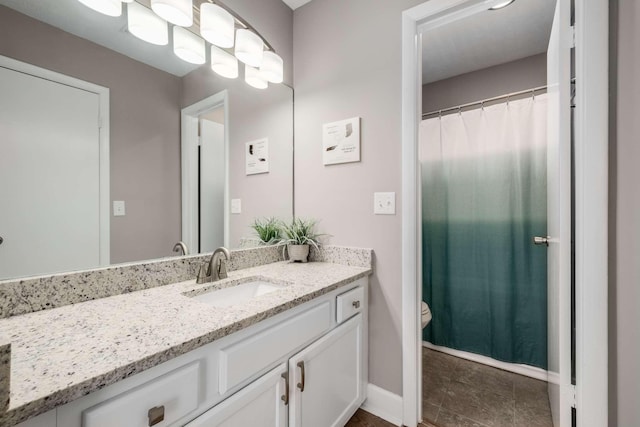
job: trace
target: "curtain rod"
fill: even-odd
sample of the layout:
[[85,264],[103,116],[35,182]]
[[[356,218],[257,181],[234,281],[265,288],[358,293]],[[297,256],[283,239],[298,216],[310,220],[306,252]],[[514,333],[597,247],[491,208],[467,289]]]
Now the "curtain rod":
[[547,85],[510,93],[490,98],[483,100],[460,105],[459,106],[451,107],[422,114],[422,118],[429,116],[437,115],[441,115],[444,113],[452,111],[458,111],[463,108],[467,108],[473,106],[480,106],[488,102],[497,101],[503,99],[508,99],[515,96],[522,95],[530,93],[535,96],[535,92],[546,91]]

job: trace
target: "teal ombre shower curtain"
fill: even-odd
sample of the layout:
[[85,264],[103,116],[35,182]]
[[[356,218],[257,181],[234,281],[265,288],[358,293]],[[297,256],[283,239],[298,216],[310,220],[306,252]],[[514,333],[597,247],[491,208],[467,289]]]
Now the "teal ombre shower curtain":
[[425,120],[420,125],[420,149],[422,180],[422,208],[423,298],[431,308],[433,319],[424,331],[424,339],[434,344],[484,355],[506,362],[521,363],[546,368],[547,344],[546,248],[532,245],[532,236],[546,236],[546,94],[529,98]]

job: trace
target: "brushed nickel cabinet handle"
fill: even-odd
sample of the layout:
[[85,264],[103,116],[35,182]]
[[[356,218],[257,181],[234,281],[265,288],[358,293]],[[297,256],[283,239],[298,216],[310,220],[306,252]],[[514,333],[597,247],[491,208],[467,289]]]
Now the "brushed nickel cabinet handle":
[[352,306],[357,309],[360,307],[360,301],[358,300],[352,302]]
[[298,383],[297,386],[300,390],[302,392],[304,391],[305,385],[305,370],[304,361],[301,361],[297,363],[297,365],[301,371],[301,382]]
[[162,405],[163,406],[155,407],[149,409],[148,414],[148,421],[149,419],[148,426],[150,427],[155,425],[163,421],[164,420],[165,410],[164,406]]
[[288,405],[289,401],[289,378],[288,373],[284,373],[280,376],[284,379],[285,383],[285,394],[281,396],[281,400],[283,401],[285,406]]

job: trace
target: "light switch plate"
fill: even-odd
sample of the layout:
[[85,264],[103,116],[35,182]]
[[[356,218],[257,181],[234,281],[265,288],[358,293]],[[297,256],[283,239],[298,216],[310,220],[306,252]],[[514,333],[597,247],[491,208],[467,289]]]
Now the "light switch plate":
[[241,212],[241,199],[231,199],[231,213],[234,214],[240,214]]
[[125,216],[125,201],[113,201],[113,216]]
[[395,215],[396,212],[395,207],[395,192],[375,192],[374,195],[374,214],[383,215]]

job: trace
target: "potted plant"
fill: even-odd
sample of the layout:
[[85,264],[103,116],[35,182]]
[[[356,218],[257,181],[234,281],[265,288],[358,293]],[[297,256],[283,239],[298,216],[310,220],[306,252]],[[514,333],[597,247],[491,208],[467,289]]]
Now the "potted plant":
[[289,255],[289,259],[294,262],[307,262],[309,253],[310,245],[317,250],[319,249],[318,237],[323,236],[314,231],[317,221],[299,218],[295,218],[289,223],[281,223],[281,239],[280,244],[285,244]]
[[280,242],[280,237],[281,231],[280,222],[276,218],[272,217],[261,219],[255,219],[251,226],[257,235],[259,239],[261,244],[266,245],[271,245],[276,244]]

